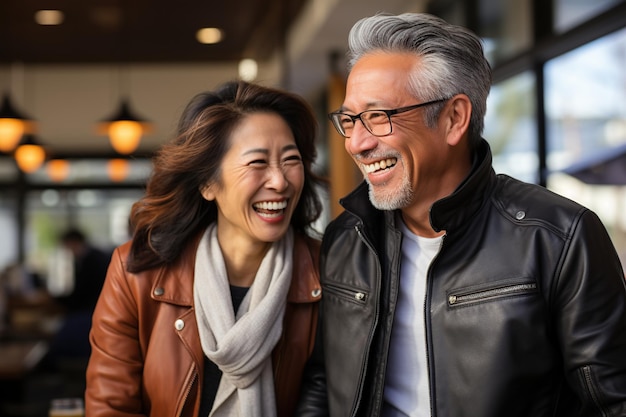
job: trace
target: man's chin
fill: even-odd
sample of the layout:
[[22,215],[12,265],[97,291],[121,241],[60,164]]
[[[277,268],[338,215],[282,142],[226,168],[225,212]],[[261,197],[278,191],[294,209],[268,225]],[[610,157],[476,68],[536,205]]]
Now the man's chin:
[[368,181],[369,195],[370,201],[374,207],[380,210],[393,210],[405,208],[410,205],[413,198],[413,193],[407,181],[404,181],[396,187],[388,184],[380,185],[374,185]]
[[370,186],[369,193],[369,197],[370,201],[375,208],[381,210],[395,210],[401,208],[405,206],[405,199],[401,198],[397,195],[393,195],[385,194],[378,192],[372,189],[372,186]]

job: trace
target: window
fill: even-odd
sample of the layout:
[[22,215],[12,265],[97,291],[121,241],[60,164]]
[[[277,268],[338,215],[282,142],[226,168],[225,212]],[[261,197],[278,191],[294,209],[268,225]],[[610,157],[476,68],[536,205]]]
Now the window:
[[[142,190],[106,189],[87,189],[61,190],[51,189],[31,191],[26,196],[26,225],[25,230],[27,255],[26,264],[30,270],[34,271],[45,277],[60,277],[51,268],[56,271],[59,267],[59,236],[70,226],[79,228],[94,245],[108,251],[129,239],[128,218],[132,204],[144,195]],[[46,282],[50,288],[65,288],[64,284],[57,282]]]
[[485,42],[485,53],[492,64],[503,61],[532,47],[532,15],[531,2],[527,0],[509,0],[505,2],[498,0],[431,0],[428,4],[428,12],[439,16],[450,23],[468,27],[480,36]]
[[[583,46],[547,62],[545,67],[547,132],[547,166],[549,173],[547,187],[588,207],[597,213],[607,228],[622,258],[626,261],[626,178],[622,178],[626,164],[626,73],[623,69],[626,65],[626,28]],[[591,172],[593,178],[582,176],[571,169],[586,166],[597,165]],[[596,162],[611,157],[615,158],[613,169],[608,163]]]
[[491,64],[503,61],[530,48],[532,44],[532,21],[530,3],[525,0],[512,0],[504,2],[497,0],[479,0],[477,33],[485,40],[485,53]]
[[551,172],[559,171],[582,159],[626,143],[626,72],[622,71],[626,64],[626,30],[621,30],[547,62],[545,68],[546,90],[546,114],[548,126],[548,153],[547,166]]
[[18,260],[18,250],[17,246],[18,238],[18,231],[16,215],[17,210],[15,206],[16,200],[13,193],[8,192],[4,186],[0,196],[0,229],[2,232],[2,239],[0,239],[0,272]]
[[484,136],[492,148],[494,169],[498,173],[505,173],[515,178],[529,182],[537,182],[538,163],[537,148],[537,135],[535,101],[535,83],[534,76],[529,72],[525,72],[493,86],[488,97]]
[[587,0],[553,0],[555,20],[554,24],[556,33],[562,33],[599,14],[608,10],[609,8],[622,2],[624,0],[595,0],[591,1]]

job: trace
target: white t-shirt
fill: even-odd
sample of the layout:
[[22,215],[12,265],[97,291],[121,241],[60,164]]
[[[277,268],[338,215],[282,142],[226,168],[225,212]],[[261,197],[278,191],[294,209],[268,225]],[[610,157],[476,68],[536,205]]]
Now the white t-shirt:
[[409,231],[402,221],[399,221],[403,235],[401,273],[398,299],[391,338],[384,393],[385,407],[384,416],[431,417],[431,412],[427,363],[424,318],[426,279],[429,266],[440,249],[442,237],[426,238],[418,236]]

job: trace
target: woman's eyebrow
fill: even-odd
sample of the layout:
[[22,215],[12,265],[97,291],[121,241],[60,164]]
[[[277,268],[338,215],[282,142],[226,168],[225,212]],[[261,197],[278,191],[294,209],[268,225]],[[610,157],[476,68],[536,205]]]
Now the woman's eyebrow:
[[255,149],[250,149],[244,152],[243,155],[253,154],[254,153],[258,153],[269,154],[269,150],[264,148],[253,148]]
[[[256,153],[269,154],[269,150],[264,148],[255,148],[247,150],[242,154],[244,155],[252,154]],[[298,148],[296,144],[289,144],[284,146],[281,150],[281,152],[284,152],[292,150],[298,150]]]
[[296,144],[288,144],[282,148],[282,152],[290,151],[291,150],[298,150],[298,148]]

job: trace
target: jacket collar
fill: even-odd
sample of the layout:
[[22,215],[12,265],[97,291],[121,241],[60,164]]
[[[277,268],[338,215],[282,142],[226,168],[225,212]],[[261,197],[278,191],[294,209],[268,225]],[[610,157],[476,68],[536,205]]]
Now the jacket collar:
[[297,233],[294,235],[293,268],[292,281],[288,296],[288,303],[307,303],[319,301],[321,294],[321,289],[318,264],[319,242],[309,237]]
[[[430,208],[430,222],[435,231],[445,230],[449,233],[464,224],[475,214],[485,201],[485,193],[489,192],[495,179],[495,174],[492,168],[492,155],[488,142],[482,139],[474,154],[471,172],[453,193],[435,202]],[[369,199],[368,184],[364,181],[357,188],[344,198],[339,201],[345,209],[360,218],[363,223],[370,226],[377,225],[383,226],[387,223],[383,220],[384,211],[375,209]]]
[[430,221],[432,226],[435,231],[445,230],[449,233],[457,229],[468,222],[486,201],[485,195],[493,186],[495,179],[495,174],[492,167],[492,155],[488,142],[482,139],[474,155],[472,169],[469,175],[456,189],[452,194],[437,201],[431,206],[430,213]]
[[[176,262],[169,266],[165,266],[158,269],[151,291],[151,295],[153,299],[183,306],[193,306],[193,284],[196,253],[203,232],[196,236],[184,249]],[[317,243],[310,238],[297,233],[294,235],[293,268],[293,277],[288,296],[288,303],[302,303],[315,302],[320,299],[321,289],[317,265]]]

